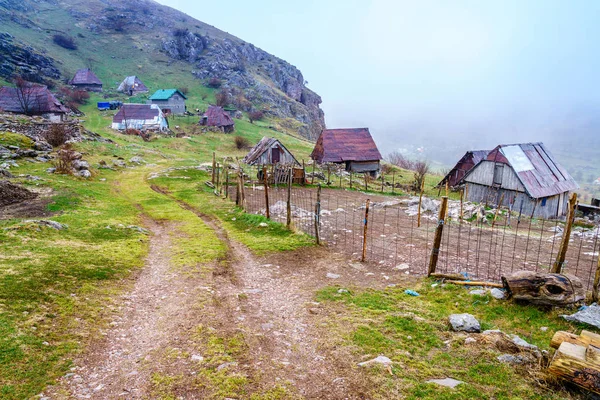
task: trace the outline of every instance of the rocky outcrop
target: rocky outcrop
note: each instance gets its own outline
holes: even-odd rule
[[[47,78],[56,79],[60,79],[60,72],[56,66],[53,59],[43,55],[31,46],[26,46],[16,43],[12,35],[0,32],[0,76],[8,80],[12,78],[17,72],[25,79],[32,82],[45,83]]]
[[[170,40],[164,40],[162,44],[162,48],[170,57],[174,59],[187,61],[193,63],[198,59],[206,47],[206,39],[198,33],[193,33],[186,29],[181,29],[173,32],[173,38]]]

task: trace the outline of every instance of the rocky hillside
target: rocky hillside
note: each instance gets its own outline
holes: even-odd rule
[[[315,139],[325,125],[320,96],[306,87],[303,75],[296,67],[246,42],[175,10],[152,1],[80,0],[55,1],[0,0],[0,77],[7,81],[16,73],[25,75],[28,79],[51,84],[69,79],[76,69],[88,66],[93,67],[106,86],[115,84],[126,75],[137,75],[161,83],[162,78],[206,85],[213,78],[219,79],[234,105],[243,111],[262,109],[269,115],[283,120],[305,138]],[[56,34],[71,39],[75,48],[67,49],[54,42]]]

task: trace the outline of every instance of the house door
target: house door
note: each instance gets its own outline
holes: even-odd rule
[[[280,161],[280,149],[278,148],[272,148],[271,151],[271,161],[273,164],[281,162]]]

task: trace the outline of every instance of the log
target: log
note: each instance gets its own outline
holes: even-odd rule
[[[588,350],[586,347],[567,342],[563,342],[555,353],[547,371],[554,376],[564,379],[592,392],[600,394],[600,366],[595,357],[597,349],[595,348],[590,351],[591,358],[588,358]]]
[[[576,277],[564,274],[549,273],[528,271],[520,271],[506,277],[502,277],[503,285],[508,294],[508,298],[512,298],[519,301],[525,301],[532,304],[555,306],[572,304],[581,301],[585,299],[585,292],[582,282]]]
[[[459,280],[461,281],[453,280],[448,280],[445,282],[458,285],[477,286],[485,286],[492,287],[501,288],[505,287],[502,284],[498,283],[479,281],[469,281]]]
[[[563,331],[557,331],[551,340],[550,345],[553,348],[559,348],[562,343],[566,342],[579,345],[584,346],[592,345],[596,347],[600,347],[600,335],[584,330],[583,330],[579,336],[575,334]]]
[[[465,281],[469,279],[460,274],[456,274],[432,273],[429,277],[440,279],[462,280]]]

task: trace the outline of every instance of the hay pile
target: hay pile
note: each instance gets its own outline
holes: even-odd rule
[[[37,194],[30,191],[22,186],[16,185],[8,181],[0,181],[0,207],[22,202],[24,201],[33,199],[37,197]]]

